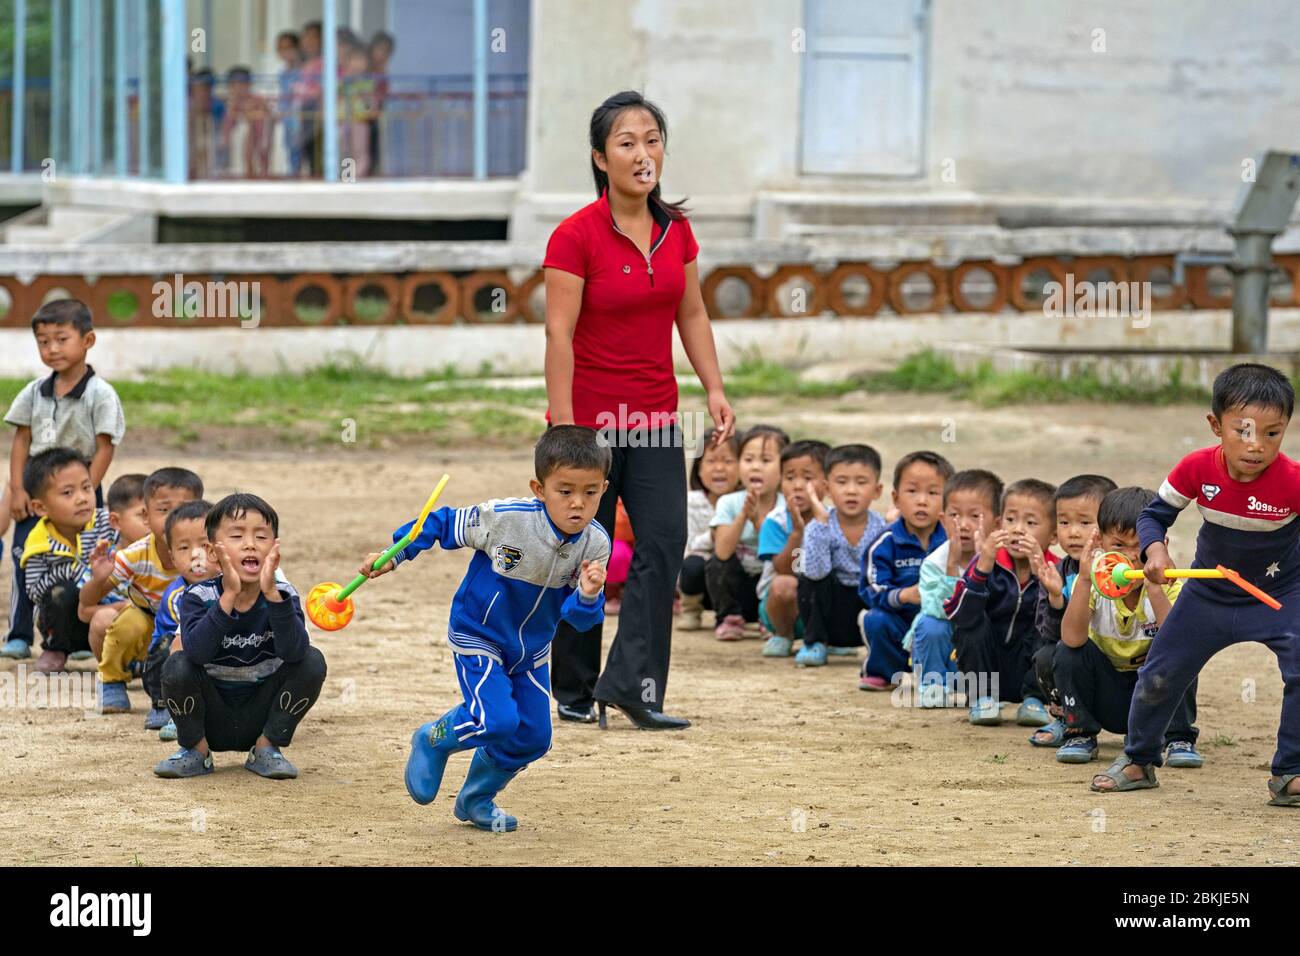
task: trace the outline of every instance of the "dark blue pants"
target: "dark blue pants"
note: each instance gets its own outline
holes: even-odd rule
[[[21,558],[26,540],[30,532],[39,521],[38,517],[32,516],[19,521],[13,526],[14,530],[10,553],[13,561],[13,576],[8,619],[8,631],[4,641],[19,639],[31,644],[33,640],[34,626],[34,609],[25,589],[25,574],[19,563]]]
[[[1164,734],[1189,687],[1210,658],[1232,644],[1248,641],[1261,642],[1276,654],[1284,683],[1284,689],[1277,748],[1271,765],[1274,776],[1300,772],[1300,619],[1300,589],[1274,595],[1284,606],[1279,612],[1257,601],[1239,605],[1227,605],[1205,594],[1196,581],[1187,582],[1152,644],[1147,660],[1140,670],[1129,713],[1127,754],[1137,765],[1162,765],[1161,752]]]
[[[908,673],[908,653],[903,647],[902,642],[910,625],[910,618],[882,608],[873,608],[868,612],[865,622],[865,632],[869,650],[862,672],[867,676],[877,676],[893,683],[895,674]]]

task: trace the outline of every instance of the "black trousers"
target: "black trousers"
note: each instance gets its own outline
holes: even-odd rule
[[[704,608],[709,610],[713,609],[707,586],[706,566],[707,560],[703,555],[693,554],[685,557],[679,577],[679,588],[683,596],[702,595]]]
[[[43,649],[68,653],[90,649],[89,638],[89,624],[78,619],[79,589],[70,583],[61,582],[53,585],[40,599],[38,620]]]
[[[987,617],[982,617],[979,626],[954,629],[953,642],[957,657],[957,668],[973,686],[988,687],[991,694],[992,682],[996,677],[999,698],[1004,701],[1019,702],[1030,696],[1044,701],[1045,692],[1039,684],[1032,659],[1037,643],[1033,637],[1026,636],[1008,643],[1001,627],[995,631]]]
[[[801,575],[798,578],[798,599],[799,615],[805,626],[804,641],[806,645],[821,643],[829,646],[846,647],[863,646],[857,623],[859,613],[864,608],[856,587],[842,585],[833,573],[820,580],[812,580]]]
[[[18,639],[30,644],[33,640],[33,622],[34,608],[26,592],[24,571],[20,564],[26,540],[30,532],[39,521],[39,517],[31,516],[20,520],[14,524],[10,550],[13,566],[13,574],[8,622],[8,632],[3,641]],[[96,487],[96,507],[103,507],[103,492],[102,485]]]
[[[576,708],[590,707],[595,698],[629,706],[663,710],[670,661],[673,605],[687,537],[685,456],[680,431],[673,427],[654,433],[610,435],[613,461],[607,490],[597,511],[597,519],[606,530],[614,529],[617,502],[621,496],[635,537],[635,549],[623,593],[618,628],[602,673],[601,660],[603,625],[580,633],[564,621],[558,625],[552,649],[552,690],[557,703]]]
[[[299,723],[318,698],[326,676],[326,660],[317,648],[309,647],[302,661],[283,663],[269,678],[241,693],[233,693],[219,688],[202,666],[193,662],[183,650],[169,656],[162,668],[162,688],[167,707],[177,727],[178,743],[184,748],[193,748],[206,737],[211,752],[249,750],[262,735],[279,748],[288,746]]]
[[[1046,703],[1060,705],[1060,697],[1054,674],[1054,658],[1059,642],[1048,644],[1042,644],[1034,653],[1032,657],[1032,664],[1039,686],[1046,696],[1042,698]]]
[[[725,561],[711,555],[706,561],[705,568],[708,594],[719,621],[726,616],[739,615],[749,622],[757,622],[759,601],[757,590],[759,575],[748,575],[739,558],[734,554]]]
[[[142,685],[149,698],[152,707],[161,709],[166,707],[166,699],[162,686],[162,672],[169,655],[174,637],[164,637],[155,647],[148,651],[142,678]]]
[[[1126,734],[1130,706],[1138,678],[1138,671],[1118,671],[1096,644],[1090,640],[1080,647],[1071,647],[1062,642],[1056,645],[1053,669],[1064,710],[1067,736],[1096,736],[1102,729],[1119,734]],[[1197,682],[1194,680],[1183,696],[1165,732],[1165,746],[1174,741],[1195,742],[1200,732],[1195,726]]]

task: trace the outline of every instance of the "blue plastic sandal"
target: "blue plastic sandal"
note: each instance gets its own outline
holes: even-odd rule
[[[1018,725],[1023,726],[1041,727],[1051,721],[1051,716],[1042,701],[1033,696],[1024,698],[1017,710],[1016,721]]]
[[[28,642],[15,638],[5,642],[0,648],[0,658],[21,659],[27,659],[31,657],[31,646]]]
[[[1031,745],[1039,747],[1059,747],[1064,741],[1066,728],[1064,722],[1059,718],[1053,718],[1051,722],[1039,728],[1028,739]],[[1050,739],[1043,740],[1037,739],[1036,734],[1045,732],[1051,735]]]
[[[1077,736],[1068,739],[1056,752],[1056,760],[1061,763],[1074,764],[1080,764],[1090,762],[1096,758],[1099,748],[1096,738],[1092,736]]]
[[[795,656],[795,664],[799,667],[817,667],[826,665],[828,649],[824,643],[806,644]]]

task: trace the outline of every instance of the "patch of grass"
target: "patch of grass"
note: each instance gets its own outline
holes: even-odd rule
[[[990,757],[990,761],[996,764],[1005,764],[1008,754],[994,754]]]
[[[1234,736],[1227,734],[1219,733],[1212,739],[1206,740],[1202,742],[1202,746],[1221,747],[1235,746],[1237,742]]]

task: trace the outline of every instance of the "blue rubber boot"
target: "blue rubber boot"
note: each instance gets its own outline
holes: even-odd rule
[[[511,832],[517,829],[517,819],[504,813],[492,800],[515,777],[518,771],[505,771],[496,766],[482,749],[475,751],[467,776],[454,805],[454,814],[458,820],[472,822],[478,829],[496,832]]]
[[[412,745],[405,772],[405,785],[412,799],[420,805],[427,805],[435,799],[440,788],[448,757],[454,752],[466,749],[457,739],[453,726],[453,711],[449,711],[436,721],[421,725],[412,736]]]

